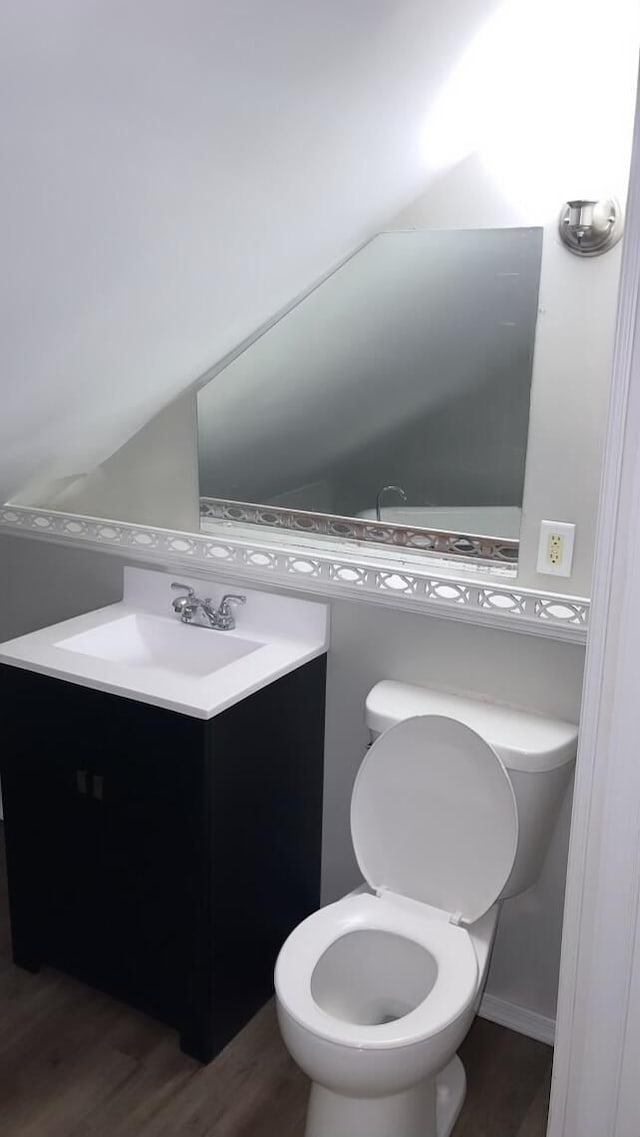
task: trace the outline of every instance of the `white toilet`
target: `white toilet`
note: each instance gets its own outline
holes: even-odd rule
[[[308,917],[288,937],[276,963],[275,982],[280,1029],[291,1055],[313,1081],[305,1137],[448,1137],[465,1096],[465,1073],[456,1052],[476,1013],[486,978],[501,899],[522,892],[537,880],[575,757],[578,731],[574,725],[450,694],[384,680],[367,697],[367,721],[374,740],[357,774],[351,805],[351,832],[358,864],[373,893],[352,894]]]

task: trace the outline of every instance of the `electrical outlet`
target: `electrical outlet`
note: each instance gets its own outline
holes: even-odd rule
[[[576,524],[543,520],[540,526],[540,536],[538,553],[537,568],[538,573],[567,577],[571,576]]]
[[[547,557],[549,564],[556,568],[561,564],[563,558],[565,539],[563,535],[557,532],[554,532],[549,535],[547,545]]]

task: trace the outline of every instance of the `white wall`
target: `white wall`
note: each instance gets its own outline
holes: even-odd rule
[[[457,689],[577,722],[584,652],[578,646],[408,613],[350,601],[335,601],[332,606],[332,634],[328,681],[324,819],[323,894],[327,902],[351,888],[359,879],[351,847],[348,816],[351,787],[367,741],[363,699],[372,684],[384,677]],[[118,599],[121,594],[121,557],[61,547],[34,539],[0,537],[0,641]],[[552,1018],[555,1007],[568,827],[568,801],[538,887],[504,905],[488,990],[491,994]]]
[[[72,513],[188,531],[198,530],[200,524],[197,455],[195,446],[196,430],[196,408],[194,395],[188,393],[170,404],[139,431],[112,456],[85,477],[61,479],[57,484],[33,484],[28,492],[16,494],[13,499],[16,504],[31,504]]]

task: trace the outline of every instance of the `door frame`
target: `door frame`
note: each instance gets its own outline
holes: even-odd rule
[[[588,641],[568,869],[554,1065],[548,1137],[637,1137],[640,1132],[640,846],[640,663],[638,655],[640,644],[640,101],[637,108],[619,301],[610,406],[596,544],[591,624]]]

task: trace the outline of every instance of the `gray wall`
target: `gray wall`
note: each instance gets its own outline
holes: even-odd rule
[[[472,390],[453,396],[426,416],[369,445],[335,470],[332,481],[334,491],[333,498],[340,508],[334,511],[350,516],[372,508],[381,485],[394,483],[404,488],[410,505],[518,506],[522,504],[530,394],[527,372],[530,361],[523,360],[516,374],[507,368],[479,377]]]
[[[386,677],[455,689],[577,721],[584,656],[581,647],[500,631],[349,601],[333,602],[328,687],[323,864],[323,895],[327,902],[344,893],[359,880],[349,833],[349,802],[352,783],[367,741],[363,709],[366,692],[376,680]],[[0,537],[0,641],[120,598],[123,560],[118,556],[60,547],[36,539]],[[556,996],[569,819],[568,802],[538,886],[504,906],[488,988],[490,994],[552,1017]]]

